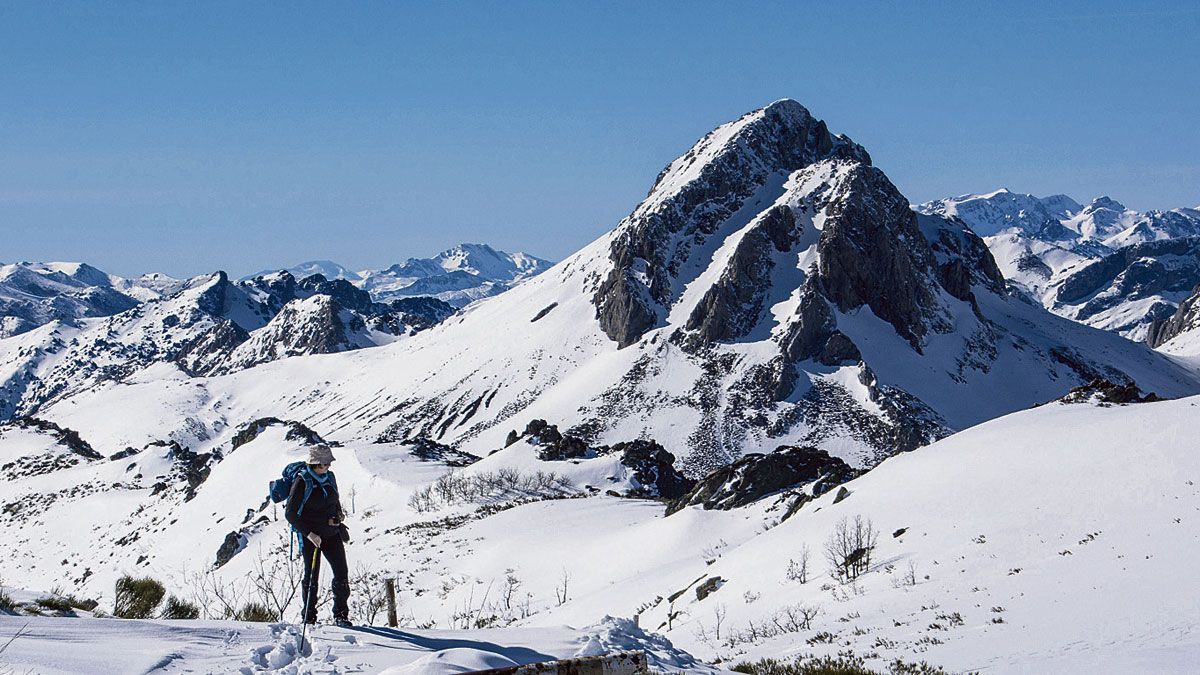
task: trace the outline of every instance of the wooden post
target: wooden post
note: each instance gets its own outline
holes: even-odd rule
[[[388,626],[394,628],[398,626],[397,608],[395,590],[395,581],[391,578],[385,579],[386,587],[386,594],[388,614]]]

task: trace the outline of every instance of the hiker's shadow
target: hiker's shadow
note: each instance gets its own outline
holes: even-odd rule
[[[472,649],[500,654],[518,663],[531,663],[554,660],[556,657],[525,647],[515,646],[504,646],[493,643],[462,639],[425,637],[391,628],[368,626],[353,626],[348,629],[404,642],[415,647],[433,652],[459,648]],[[381,646],[397,649],[405,649],[401,646],[393,646],[385,644]]]

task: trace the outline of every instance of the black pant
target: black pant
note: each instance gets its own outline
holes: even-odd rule
[[[333,614],[335,619],[348,619],[348,600],[350,593],[345,547],[338,535],[322,536],[321,552],[332,570]],[[304,623],[315,623],[317,615],[317,600],[320,566],[319,557],[314,560],[316,548],[306,537],[303,541],[302,560],[304,567],[304,575],[302,584],[304,604]]]

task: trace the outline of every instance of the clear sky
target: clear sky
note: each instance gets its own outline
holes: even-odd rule
[[[182,276],[223,269],[237,275],[312,259],[332,259],[353,268],[378,267],[470,240],[559,260],[616,224],[643,197],[660,169],[711,128],[778,98],[791,97],[866,148],[912,202],[1003,187],[1036,194],[1067,193],[1082,201],[1106,193],[1138,210],[1200,204],[1200,6],[1196,3],[995,3],[501,2],[487,3],[39,2],[0,3],[0,260],[83,260],[123,276],[154,270]]]

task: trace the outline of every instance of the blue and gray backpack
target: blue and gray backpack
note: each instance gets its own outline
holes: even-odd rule
[[[306,469],[306,462],[298,461],[289,464],[284,467],[281,478],[271,481],[269,485],[269,495],[272,502],[280,503],[288,500],[293,484],[302,471]],[[304,507],[314,488],[313,481],[305,480],[305,489],[303,497],[297,509],[297,514],[302,514]],[[299,531],[292,527],[297,542],[302,549],[303,541]],[[330,478],[336,492],[337,488],[336,477],[331,474]]]

